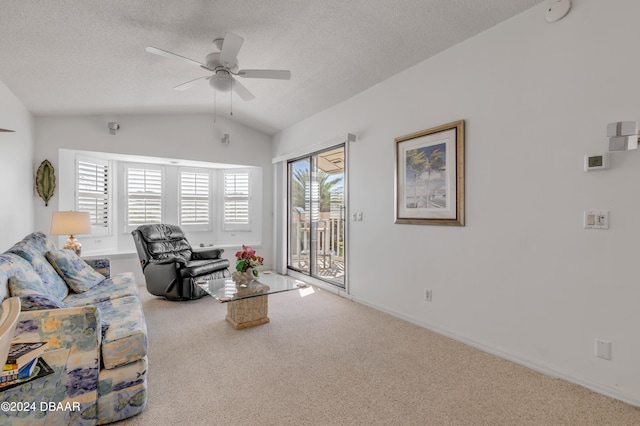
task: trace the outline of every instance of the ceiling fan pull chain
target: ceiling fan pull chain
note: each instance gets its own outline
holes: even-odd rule
[[[214,123],[216,123],[216,109],[217,105],[216,102],[217,98],[216,97],[216,92],[214,89]]]

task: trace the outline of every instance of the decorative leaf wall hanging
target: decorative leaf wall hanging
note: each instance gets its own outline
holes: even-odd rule
[[[36,178],[36,185],[37,191],[39,195],[45,202],[45,206],[48,206],[48,202],[51,198],[53,196],[56,184],[55,179],[54,168],[48,160],[44,160],[39,167],[37,171]]]

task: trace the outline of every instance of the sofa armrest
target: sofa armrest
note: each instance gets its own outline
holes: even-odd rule
[[[88,306],[26,311],[21,312],[15,331],[15,341],[30,342],[45,341],[49,343],[48,350],[63,348],[70,349],[70,358],[74,359],[76,363],[84,365],[98,367],[98,363],[102,334],[99,309],[95,306],[89,304]]]
[[[97,272],[101,274],[107,278],[110,278],[110,259],[106,258],[89,257],[82,259],[93,268]]]
[[[219,248],[212,248],[208,247],[206,248],[197,248],[199,249],[192,248],[192,255],[191,260],[199,260],[216,259],[220,258],[225,249]]]
[[[100,366],[100,348],[102,336],[100,313],[95,305],[79,307],[40,310],[21,312],[15,334],[16,341],[30,342],[45,341],[49,342],[48,351],[62,348],[68,351],[65,367],[59,378],[60,382],[56,389],[44,389],[47,393],[47,400],[56,401],[65,403],[73,401],[80,404],[80,412],[85,413],[97,412],[98,388],[98,382]],[[69,412],[60,411],[60,415],[65,417],[64,421],[51,421],[57,424],[76,424],[68,418]],[[18,401],[28,401],[26,394],[17,391]],[[55,390],[55,395],[51,394]]]

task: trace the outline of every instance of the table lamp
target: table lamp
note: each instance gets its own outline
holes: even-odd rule
[[[91,234],[91,225],[89,212],[69,211],[59,211],[57,212],[53,212],[50,231],[50,235],[69,235],[69,239],[63,248],[72,250],[80,257],[82,245],[74,236],[74,234]]]

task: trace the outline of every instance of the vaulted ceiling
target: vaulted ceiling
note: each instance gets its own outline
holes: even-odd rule
[[[217,51],[212,41],[230,32],[245,38],[238,56],[240,68],[292,70],[291,81],[242,79],[242,83],[257,99],[246,102],[225,92],[216,94],[217,114],[226,116],[233,110],[231,119],[269,134],[273,134],[301,120],[338,103],[402,71],[537,4],[540,0],[167,0],[122,1],[108,0],[3,0],[0,15],[0,78],[34,115],[148,113],[164,112],[183,113],[214,111],[214,91],[205,80],[186,91],[172,90],[175,85],[209,74],[206,70],[182,61],[168,59],[145,52],[145,46],[155,46],[204,63],[206,54]]]

